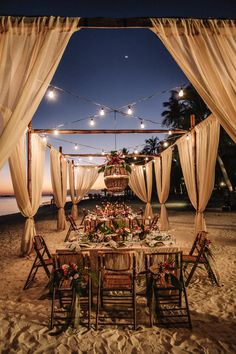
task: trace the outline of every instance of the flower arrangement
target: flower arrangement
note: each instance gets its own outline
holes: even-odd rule
[[[66,282],[70,284],[68,285],[75,289],[76,293],[80,295],[84,295],[86,293],[88,284],[88,278],[90,273],[91,273],[88,269],[84,268],[82,268],[76,264],[74,263],[70,263],[68,264],[64,264],[59,268],[57,268],[54,272],[54,281],[58,286]]]
[[[124,158],[122,158],[122,152],[112,151],[111,152],[108,156],[107,154],[107,160],[104,165],[101,165],[98,171],[98,173],[103,172],[106,170],[112,169],[114,166],[118,166],[118,165],[124,168],[124,169],[130,173],[131,173],[131,169],[130,165],[125,162]]]
[[[124,203],[115,203],[113,204],[109,202],[105,203],[104,203],[100,206],[96,205],[96,207],[95,211],[96,215],[100,216],[104,218],[109,217],[128,217],[131,213],[131,208],[129,207]]]
[[[162,261],[157,264],[153,264],[149,269],[153,277],[153,278],[156,282],[156,284],[163,286],[167,286],[171,285],[181,290],[182,289],[182,285],[178,278],[177,278],[175,274],[176,270],[176,265],[175,267],[174,261],[170,256],[166,261]]]

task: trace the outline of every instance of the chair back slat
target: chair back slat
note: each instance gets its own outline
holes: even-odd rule
[[[38,235],[37,235],[35,236],[34,237],[34,246],[35,250],[39,251],[45,248],[45,243],[42,237]]]
[[[57,267],[59,267],[63,265],[63,264],[67,264],[74,263],[82,267],[83,268],[86,266],[88,266],[88,257],[87,257],[81,253],[71,251],[63,250],[57,250],[56,253],[56,259]]]

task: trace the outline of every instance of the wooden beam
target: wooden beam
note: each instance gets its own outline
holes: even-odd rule
[[[56,130],[58,131],[58,135],[61,134],[148,134],[159,133],[168,134],[170,130],[172,134],[185,134],[187,131],[179,129],[173,129],[175,130],[169,129],[118,129],[94,130],[68,129],[66,130]],[[55,130],[51,129],[32,129],[32,133],[47,134],[54,134]]]
[[[101,154],[93,154],[85,153],[87,154],[71,153],[65,153],[62,155],[70,157],[101,157],[106,158],[107,155],[109,155],[109,153]],[[148,157],[150,159],[154,157],[159,156],[158,154],[156,155],[137,154],[124,154],[125,158],[134,157]]]
[[[153,28],[150,18],[105,18],[99,17],[97,18],[81,18],[79,21],[79,26],[77,27],[84,28],[91,28],[104,29],[131,28]]]

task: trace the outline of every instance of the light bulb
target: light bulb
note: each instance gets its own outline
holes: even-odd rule
[[[134,167],[134,163],[132,163],[131,166]]]
[[[189,140],[190,139],[188,135],[186,136],[186,140]]]
[[[91,156],[89,156],[89,160],[92,160],[94,158]]]
[[[105,115],[105,112],[103,106],[100,111],[100,115],[103,116]]]
[[[47,93],[47,96],[48,98],[53,100],[54,98],[55,100],[55,93],[53,89],[54,88],[50,88]]]
[[[181,88],[178,94],[180,96],[178,97],[183,97],[184,96],[184,92],[182,88]]]
[[[46,136],[42,136],[44,137],[42,138],[44,142],[47,142],[47,137]]]
[[[137,157],[135,155],[134,160],[137,160]]]
[[[168,132],[169,135],[172,135],[172,131],[170,129]]]
[[[138,154],[138,150],[136,148],[134,151],[134,154]]]
[[[142,120],[140,124],[141,129],[144,129],[144,124]]]
[[[133,112],[131,106],[128,106],[128,109],[127,113],[128,115],[132,115]]]
[[[105,151],[103,149],[102,151],[102,155],[105,155]]]
[[[77,150],[78,150],[78,144],[75,144],[74,149]]]
[[[53,133],[55,134],[53,135],[58,135],[59,133],[57,129],[55,129]]]
[[[93,126],[95,125],[94,119],[92,117],[90,120],[90,125]]]
[[[169,145],[167,141],[166,140],[163,144],[164,147],[167,147]]]
[[[147,162],[149,160],[147,156],[145,159]]]

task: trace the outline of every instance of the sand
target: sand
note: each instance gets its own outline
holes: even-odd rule
[[[235,280],[236,268],[236,214],[232,212],[212,211],[206,213],[209,236],[213,243],[217,269],[220,275],[220,287],[212,286],[203,271],[198,270],[187,290],[193,328],[192,330],[184,328],[179,329],[149,328],[140,324],[137,331],[127,328],[110,328],[102,329],[97,332],[93,329],[89,331],[83,327],[73,333],[70,329],[57,336],[51,336],[48,327],[50,316],[50,300],[46,299],[42,300],[38,299],[46,292],[44,286],[47,280],[43,271],[39,273],[33,287],[25,291],[22,289],[32,263],[32,259],[20,258],[19,253],[20,239],[23,228],[23,218],[1,218],[0,233],[0,282],[1,286],[0,297],[0,353],[91,353],[146,353],[236,353],[236,317],[235,294],[236,284]],[[193,227],[194,213],[190,211],[170,211],[171,233],[186,251],[191,246],[193,239]],[[55,219],[49,214],[37,221],[37,229],[44,237],[52,253],[64,239],[66,231],[60,232],[55,231],[56,223]]]

